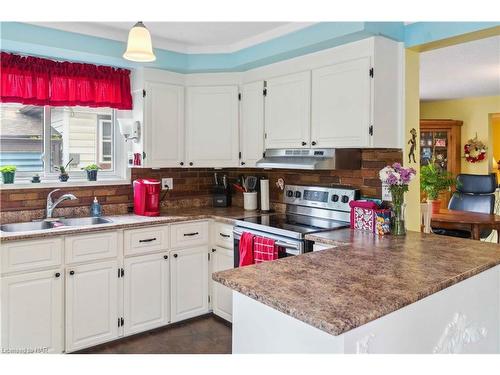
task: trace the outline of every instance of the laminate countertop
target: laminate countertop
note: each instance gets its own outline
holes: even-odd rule
[[[246,217],[251,217],[261,215],[258,211],[246,211],[239,207],[218,208],[204,207],[202,208],[174,209],[166,210],[157,217],[148,217],[131,214],[127,215],[105,216],[104,218],[110,219],[112,223],[82,226],[64,226],[52,229],[20,232],[8,232],[0,231],[0,242],[4,243],[9,241],[35,239],[40,239],[60,235],[77,234],[97,231],[130,228],[173,223],[196,220],[210,219],[229,224],[234,224],[235,220]]]
[[[345,229],[308,236],[308,239],[331,244],[338,247],[278,260],[214,273],[214,280],[249,297],[332,335],[339,335],[388,314],[495,266],[500,264],[500,245],[483,242],[414,232],[410,232],[404,237],[379,237],[371,233]]]

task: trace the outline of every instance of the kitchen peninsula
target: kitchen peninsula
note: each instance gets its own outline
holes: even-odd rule
[[[498,245],[469,240],[410,232],[404,237],[377,237],[369,233],[344,229],[330,232],[308,235],[308,239],[333,246],[328,249],[266,263],[219,272],[213,275],[213,279],[233,290],[233,353],[493,353],[499,353],[500,279],[500,249]]]

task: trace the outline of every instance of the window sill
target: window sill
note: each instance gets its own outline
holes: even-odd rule
[[[101,179],[97,181],[90,181],[82,179],[71,179],[67,182],[63,182],[51,180],[43,181],[39,183],[31,183],[30,180],[21,180],[21,179],[12,184],[8,184],[0,183],[0,190],[34,189],[53,188],[78,187],[108,186],[111,185],[130,185],[131,183],[130,179]]]

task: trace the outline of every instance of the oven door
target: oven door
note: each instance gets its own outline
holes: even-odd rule
[[[248,232],[258,236],[274,239],[277,246],[282,247],[285,251],[284,256],[293,256],[301,254],[306,251],[304,241],[281,236],[259,231],[253,229],[249,229],[240,227],[234,227],[233,231],[234,243],[233,249],[234,253],[234,267],[239,267],[239,243],[241,236],[244,232]]]

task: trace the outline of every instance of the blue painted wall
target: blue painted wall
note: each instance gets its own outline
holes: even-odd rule
[[[205,72],[242,71],[358,40],[372,36],[379,35],[405,42],[406,48],[492,27],[499,26],[500,22],[421,22],[405,25],[401,22],[322,22],[280,37],[229,54],[186,54],[155,48],[157,59],[154,63],[136,64],[123,59],[122,55],[126,43],[117,41],[15,22],[0,22],[0,50],[74,61],[79,61],[130,68],[144,66],[184,73]]]

